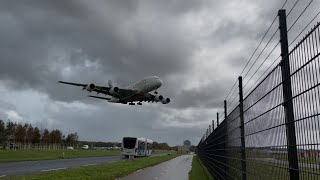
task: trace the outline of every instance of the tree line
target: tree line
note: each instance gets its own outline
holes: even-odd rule
[[[73,133],[69,133],[66,137],[59,129],[50,130],[46,128],[43,129],[28,123],[23,124],[10,121],[5,122],[0,119],[0,149],[28,149],[32,148],[43,149],[56,149],[65,148],[68,146],[79,147],[84,144],[90,145],[92,147],[121,147],[121,143],[117,142],[99,142],[83,141],[79,141],[79,138],[77,132]],[[177,147],[170,147],[167,143],[163,143],[153,142],[153,149],[168,150],[177,150]]]
[[[62,146],[75,146],[78,142],[78,133],[71,133],[66,136],[58,129],[48,130],[47,128],[43,129],[32,125],[33,124],[27,123],[23,124],[10,121],[6,122],[0,119],[0,149],[14,149],[29,148],[37,146],[38,147],[43,147],[45,146],[52,149],[59,148]]]

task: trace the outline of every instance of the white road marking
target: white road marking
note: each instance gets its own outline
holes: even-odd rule
[[[93,164],[88,164],[82,166],[89,166],[96,165],[96,163],[91,163]]]
[[[42,170],[42,172],[54,171],[59,170],[66,169],[66,167],[62,168],[58,168],[52,169]]]
[[[0,178],[7,176],[5,175],[0,175]]]

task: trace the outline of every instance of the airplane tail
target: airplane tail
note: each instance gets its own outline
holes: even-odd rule
[[[111,80],[110,81],[109,79],[108,84],[111,89],[113,86],[113,84]]]

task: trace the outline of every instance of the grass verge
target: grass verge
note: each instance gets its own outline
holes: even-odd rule
[[[15,151],[9,150],[0,150],[0,163],[3,162],[9,162],[28,161],[44,160],[57,159],[65,159],[74,158],[89,157],[108,156],[115,155],[119,155],[121,151],[117,150],[88,150],[77,149],[73,150],[26,150],[18,151],[20,150]]]
[[[44,180],[51,179],[60,179],[58,180],[65,179],[98,179],[113,180],[116,178],[123,177],[132,173],[138,170],[158,164],[169,160],[173,158],[177,157],[177,155],[168,155],[164,156],[156,157],[141,158],[137,158],[133,160],[104,164],[97,165],[78,168],[61,170],[45,173],[13,177],[9,177],[9,179],[24,179],[22,180],[33,179],[39,180],[46,179]]]
[[[166,150],[162,150],[154,149],[152,153],[153,154],[167,154],[172,153],[170,154],[175,154],[178,152],[174,151]]]
[[[189,180],[211,180],[212,178],[209,172],[203,165],[197,156],[193,156],[192,167],[191,171],[189,173]]]

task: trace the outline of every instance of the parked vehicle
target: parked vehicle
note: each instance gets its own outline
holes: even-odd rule
[[[82,149],[89,149],[89,146],[88,145],[84,145],[83,144]]]

